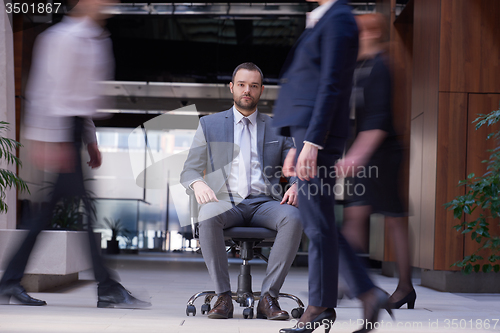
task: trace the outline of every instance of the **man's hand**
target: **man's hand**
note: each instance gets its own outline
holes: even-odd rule
[[[101,166],[102,160],[101,154],[99,150],[96,142],[92,143],[88,143],[87,148],[90,158],[90,160],[86,163],[92,168],[97,168]]]
[[[318,148],[308,143],[304,143],[304,145],[301,151],[297,160],[296,171],[298,176],[300,180],[305,180],[309,181],[310,179],[315,177],[317,174],[316,166],[317,168],[317,162]]]
[[[286,203],[293,206],[298,207],[298,202],[297,187],[298,187],[297,183],[295,183],[286,191],[280,204],[284,204]]]
[[[32,161],[38,169],[61,173],[70,173],[75,171],[75,161],[76,153],[73,144],[68,142],[54,142],[32,141],[30,145],[31,151],[30,153]]]
[[[285,177],[289,177],[296,176],[295,166],[296,148],[291,148],[288,153],[284,161],[283,168],[283,173]]]
[[[210,202],[218,202],[218,200],[214,192],[205,182],[201,181],[197,181],[191,185],[194,191],[197,202],[201,205]]]

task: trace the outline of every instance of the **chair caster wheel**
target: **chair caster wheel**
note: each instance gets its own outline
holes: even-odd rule
[[[243,312],[243,315],[244,319],[253,319],[254,313],[253,309],[251,308],[245,308]]]
[[[211,310],[211,306],[210,304],[206,304],[206,303],[202,305],[201,308],[201,312],[204,316],[204,314],[209,312]]]
[[[191,314],[193,314],[194,317],[196,314],[196,307],[193,305],[187,305],[186,311],[186,315],[189,316]]]
[[[304,311],[304,308],[300,307],[298,308],[294,308],[291,312],[293,318],[299,318],[303,315]]]

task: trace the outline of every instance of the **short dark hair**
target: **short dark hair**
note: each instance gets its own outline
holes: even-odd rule
[[[245,69],[251,71],[257,71],[260,73],[261,79],[261,84],[263,84],[263,80],[264,80],[263,74],[261,70],[258,66],[251,62],[246,62],[237,66],[233,72],[232,77],[232,82],[234,83],[235,76],[238,71],[242,69]]]

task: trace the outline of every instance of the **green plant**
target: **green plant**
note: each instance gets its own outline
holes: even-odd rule
[[[461,260],[452,265],[462,268],[465,273],[478,272],[481,270],[486,273],[491,271],[500,272],[500,265],[496,262],[500,262],[500,235],[494,235],[490,234],[490,221],[494,221],[498,223],[500,215],[500,130],[486,136],[488,140],[492,138],[496,140],[496,149],[488,150],[491,154],[488,159],[481,162],[487,164],[487,170],[482,176],[478,177],[472,173],[468,175],[467,179],[460,181],[458,185],[466,187],[466,194],[455,198],[455,199],[445,204],[448,209],[453,210],[454,218],[461,219],[466,215],[470,215],[477,209],[479,213],[479,217],[470,221],[465,221],[453,227],[458,231],[464,234],[470,233],[470,237],[479,244],[478,249],[471,254],[466,256]],[[476,130],[485,125],[490,126],[500,121],[500,109],[492,112],[486,115],[482,114],[472,123],[476,123]],[[487,259],[489,263],[481,265],[476,262],[484,259],[479,253],[484,250],[490,250],[490,254]]]
[[[130,233],[128,229],[124,227],[120,219],[116,219],[116,220],[112,218],[108,219],[109,218],[103,218],[104,222],[101,225],[105,228],[111,230],[112,234],[112,240],[116,240],[118,236],[121,236],[127,239],[128,238]]]
[[[84,196],[65,196],[60,199],[54,208],[51,223],[51,228],[59,230],[83,230],[84,228],[83,222],[85,216],[90,213],[95,219],[96,213],[95,204],[93,199],[94,193],[86,188]],[[49,190],[49,197],[52,196],[55,185],[55,182],[45,182],[46,186],[41,189],[40,191]],[[84,198],[88,199],[90,206],[90,212],[86,212],[84,205]],[[92,181],[94,179],[85,179],[84,182]]]
[[[84,211],[82,207],[81,199],[77,197],[65,197],[60,200],[56,205],[53,212],[52,225],[52,229],[71,230],[83,230],[83,216],[85,215]]]
[[[26,183],[14,173],[6,169],[0,168],[0,213],[6,213],[8,210],[8,206],[5,201],[6,197],[6,190],[12,188],[13,186],[17,188],[21,191],[26,191],[30,194],[29,189]],[[21,167],[22,165],[21,161],[12,151],[22,146],[19,142],[2,136],[3,132],[9,130],[8,123],[0,120],[0,161],[5,161],[9,165],[15,165]]]

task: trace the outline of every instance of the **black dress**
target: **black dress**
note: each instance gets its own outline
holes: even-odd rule
[[[387,135],[385,139],[374,153],[366,166],[362,168],[355,169],[354,178],[346,180],[345,201],[345,207],[367,205],[372,206],[372,213],[378,213],[388,216],[398,217],[407,215],[400,194],[400,175],[403,152],[402,147],[397,139],[392,120],[392,89],[390,72],[381,53],[374,58],[358,62],[354,75],[353,90],[351,100],[351,123],[356,137],[359,132],[377,129],[385,131]],[[354,182],[350,188],[346,181]]]

